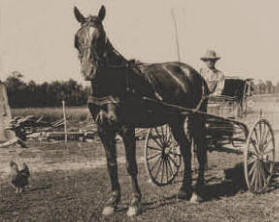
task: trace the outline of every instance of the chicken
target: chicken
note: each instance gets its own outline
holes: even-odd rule
[[[25,162],[24,164],[23,162],[23,169],[19,170],[17,163],[13,162],[15,161],[10,161],[11,175],[11,183],[14,188],[15,188],[16,192],[16,193],[20,193],[23,191],[24,187],[28,185],[28,180],[30,176],[30,172],[28,167]]]

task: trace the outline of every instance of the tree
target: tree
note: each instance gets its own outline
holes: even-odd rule
[[[265,82],[266,92],[264,92],[269,94],[273,93],[273,86],[272,82],[268,80],[268,81]]]
[[[85,88],[74,80],[70,79],[67,81],[54,81],[50,83],[46,82],[39,84],[33,81],[26,83],[22,80],[23,76],[19,71],[15,71],[7,78],[5,82],[7,87],[8,94],[11,107],[41,107],[60,106],[62,100],[65,100],[67,105],[72,106],[76,106],[85,105],[87,101],[88,96],[90,92],[88,87]]]

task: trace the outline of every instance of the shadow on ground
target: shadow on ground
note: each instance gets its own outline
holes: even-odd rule
[[[224,170],[224,178],[211,177],[207,182],[206,186],[199,192],[203,198],[205,202],[213,200],[217,200],[223,197],[229,197],[234,196],[238,193],[244,192],[248,192],[244,174],[244,169],[243,163],[238,163],[232,168]],[[145,206],[145,210],[150,210],[161,207],[166,205],[170,205],[175,204],[181,200],[178,200],[176,194],[171,196],[167,197],[154,201],[147,202],[143,204]],[[274,175],[270,183],[269,189],[265,192],[271,192],[279,188],[279,180],[278,182],[279,174],[279,162],[275,162]]]

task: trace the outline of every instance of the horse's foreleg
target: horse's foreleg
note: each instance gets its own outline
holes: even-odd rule
[[[111,189],[112,191],[111,196],[108,201],[107,201],[105,206],[103,212],[104,215],[108,215],[112,214],[120,201],[121,196],[120,191],[120,187],[118,179],[117,159],[116,150],[116,143],[115,138],[116,134],[115,132],[111,130],[110,126],[102,127],[103,126],[98,126],[98,131],[99,135],[104,147],[106,155],[107,163],[107,167],[110,179],[111,185]]]
[[[188,199],[191,197],[192,193],[192,182],[191,161],[191,140],[185,135],[184,126],[184,119],[179,120],[176,124],[169,124],[171,128],[174,137],[180,147],[181,154],[183,158],[184,168],[184,173],[183,182],[178,194],[178,198],[183,199]]]
[[[131,201],[129,209],[127,213],[128,216],[133,216],[139,214],[141,210],[141,197],[142,197],[140,189],[138,184],[137,173],[138,175],[138,170],[136,158],[136,146],[135,133],[135,129],[133,128],[129,128],[123,127],[120,133],[121,137],[122,136],[125,148],[126,156],[126,165],[129,176],[130,175],[133,193],[133,197]]]

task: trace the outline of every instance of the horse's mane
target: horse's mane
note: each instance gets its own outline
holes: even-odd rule
[[[106,58],[108,61],[110,65],[117,66],[126,65],[128,62],[128,60],[117,50],[115,48],[112,44],[108,38],[107,41],[106,45],[107,49],[107,53]]]

